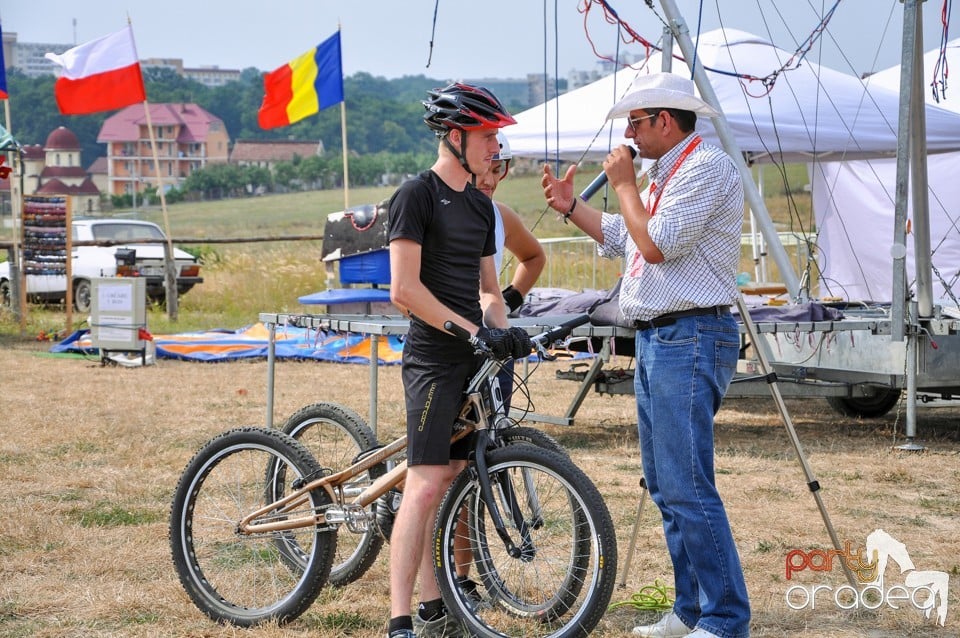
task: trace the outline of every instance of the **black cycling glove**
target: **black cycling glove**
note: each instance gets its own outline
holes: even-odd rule
[[[491,350],[495,358],[500,359],[505,359],[511,356],[514,351],[514,340],[509,330],[494,328],[481,327],[475,336],[485,343]]]
[[[508,313],[513,313],[523,304],[524,298],[522,294],[516,289],[511,284],[502,291],[502,297],[508,309]]]
[[[532,348],[532,342],[528,334],[525,329],[518,327],[510,327],[507,332],[512,338],[512,349],[511,356],[515,359],[522,359],[530,355]]]

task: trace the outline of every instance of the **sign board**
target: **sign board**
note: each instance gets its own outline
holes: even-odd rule
[[[145,343],[140,337],[139,328],[146,328],[145,299],[145,279],[134,277],[92,278],[91,329],[91,337],[92,345],[104,351],[144,351]]]

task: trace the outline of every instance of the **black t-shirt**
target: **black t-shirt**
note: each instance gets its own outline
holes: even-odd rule
[[[402,184],[392,197],[389,204],[389,240],[405,238],[421,245],[421,261],[420,280],[445,306],[479,325],[482,315],[479,299],[479,273],[481,257],[495,254],[495,224],[491,200],[469,183],[462,193],[451,189],[433,171],[429,170]],[[459,361],[472,359],[472,349],[466,342],[433,327],[414,317],[411,322],[405,346],[418,356],[443,361]]]

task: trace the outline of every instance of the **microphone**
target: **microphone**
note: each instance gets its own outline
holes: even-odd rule
[[[607,183],[608,177],[605,172],[601,171],[601,173],[583,190],[579,196],[581,200],[586,201],[590,199],[595,193]],[[635,148],[631,146],[628,147],[632,158],[636,158],[637,152]]]

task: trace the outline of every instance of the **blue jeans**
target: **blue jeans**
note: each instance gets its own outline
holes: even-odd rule
[[[671,325],[637,332],[635,389],[642,465],[650,495],[661,511],[666,542],[674,566],[675,594],[674,613],[689,627],[698,627],[725,638],[741,638],[749,635],[750,608],[740,561],[721,498],[714,483],[714,418],[734,373],[738,356],[739,342],[737,324],[730,314],[683,317]]]

